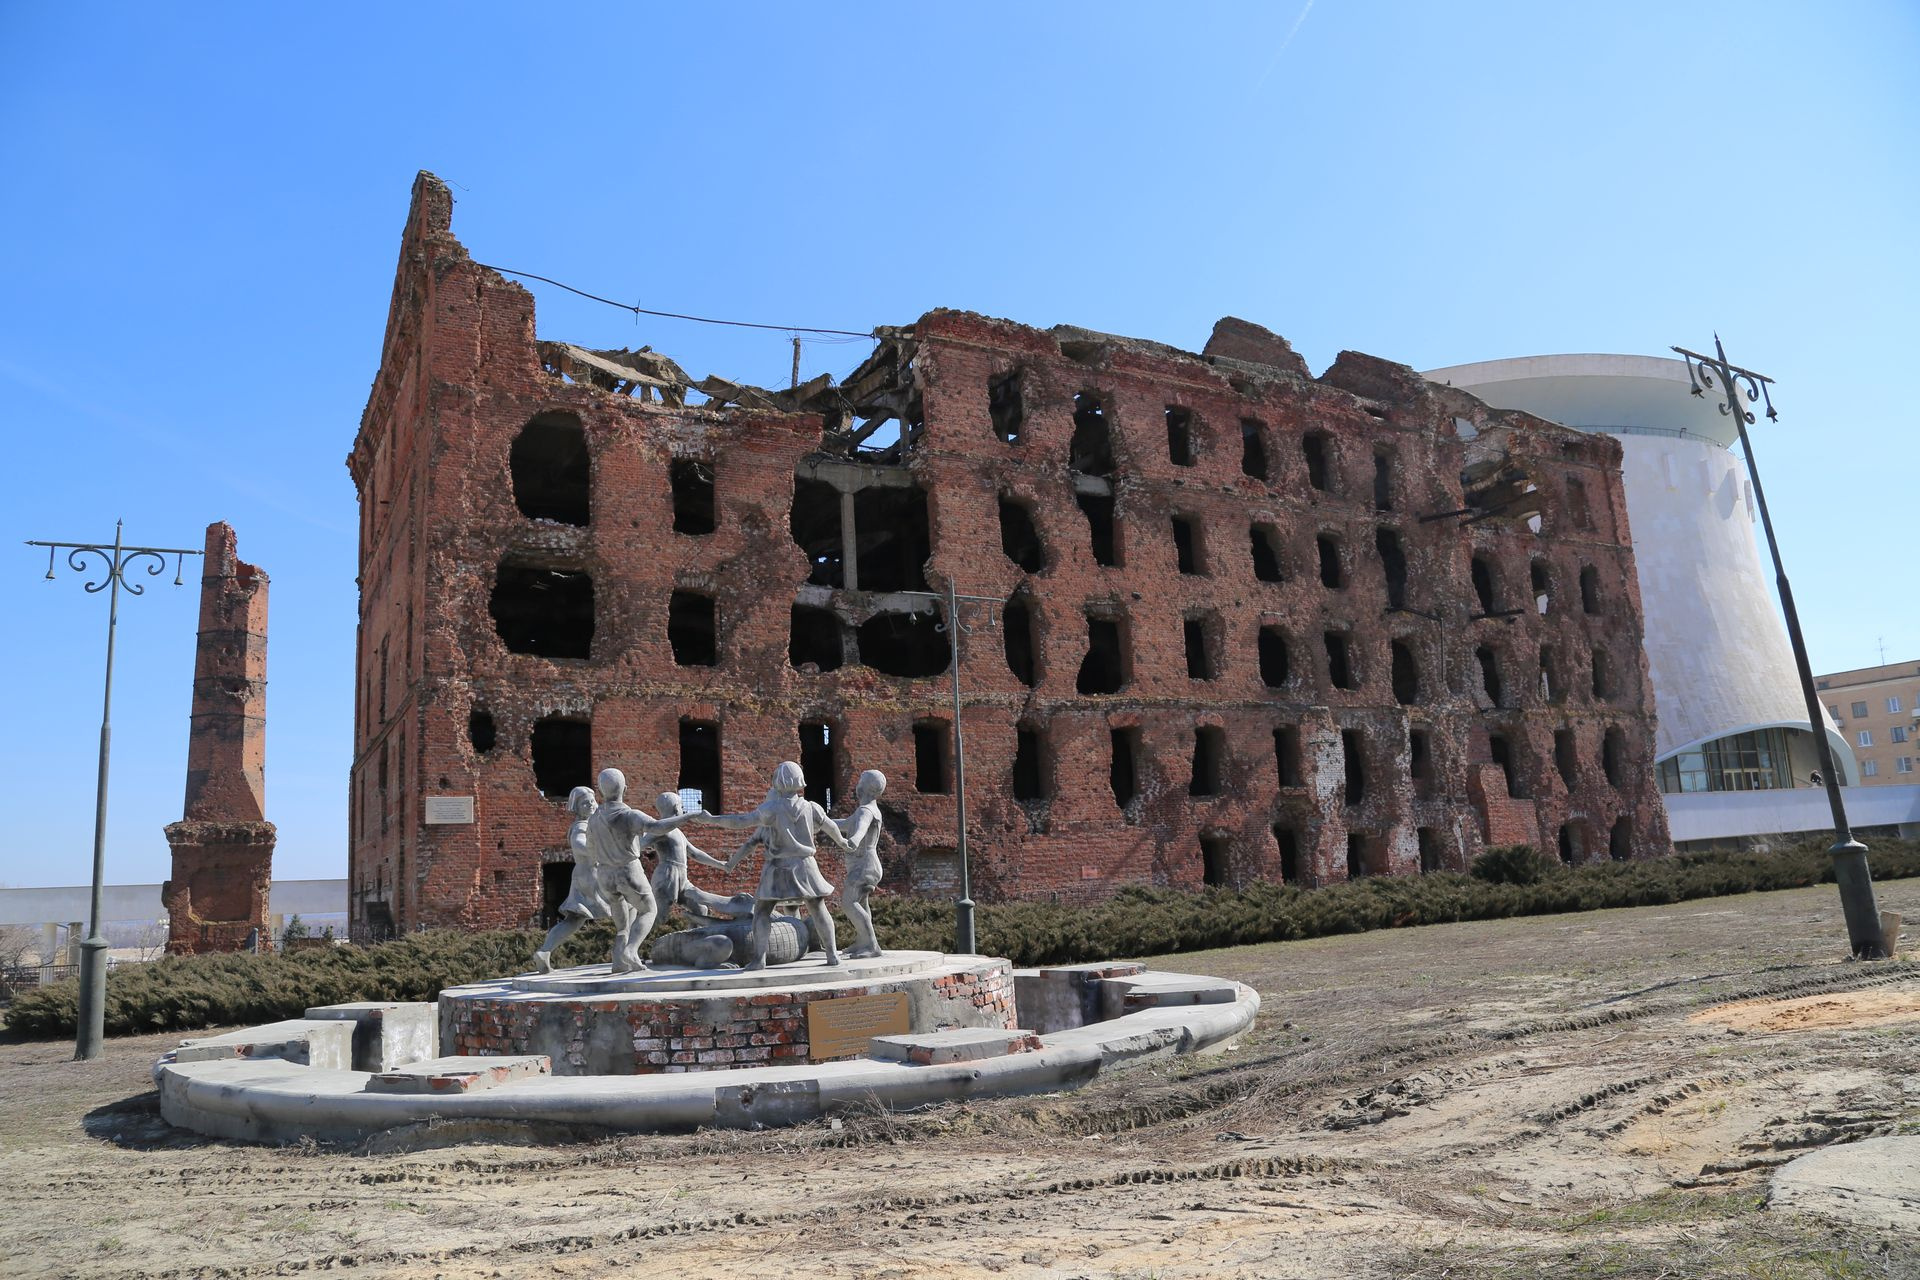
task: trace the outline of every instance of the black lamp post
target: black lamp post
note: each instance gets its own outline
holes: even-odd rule
[[[1865,845],[1854,838],[1849,825],[1794,600],[1773,528],[1747,429],[1756,419],[1748,404],[1763,403],[1770,422],[1779,418],[1770,401],[1771,378],[1728,363],[1721,340],[1715,335],[1716,354],[1710,357],[1676,346],[1671,348],[1685,358],[1695,397],[1713,389],[1722,396],[1719,412],[1733,418],[1746,459],[1761,520],[1776,573],[1777,586],[1809,718],[1809,725],[1832,814],[1836,842],[1830,850],[1853,955],[1859,959],[1878,959],[1887,956]]]
[[[102,933],[103,870],[110,755],[110,715],[118,598],[122,589],[134,596],[144,595],[144,584],[126,579],[127,568],[145,559],[152,562],[142,566],[147,577],[163,573],[165,555],[176,556],[175,586],[182,585],[184,555],[204,555],[200,550],[125,546],[120,539],[123,522],[117,521],[114,544],[72,544],[61,542],[30,541],[26,544],[50,550],[46,579],[55,579],[55,555],[64,549],[69,567],[82,574],[98,574],[99,578],[83,583],[87,593],[109,592],[109,608],[102,718],[100,731],[92,869],[89,931],[81,946],[75,1059],[96,1059],[103,1053],[107,942]],[[85,558],[98,555],[102,564],[89,568]]]
[[[960,668],[961,660],[960,635],[973,629],[960,622],[959,609],[961,602],[999,604],[998,598],[958,593],[951,577],[942,593],[906,591],[889,594],[946,601],[946,619],[937,626],[949,637],[956,806],[956,849],[960,874],[959,896],[955,903],[956,921],[956,954],[977,954],[974,902],[971,895],[970,859],[967,835],[965,764]],[[988,627],[993,625],[989,616]]]

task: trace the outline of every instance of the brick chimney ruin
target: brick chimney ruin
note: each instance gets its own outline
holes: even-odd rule
[[[170,919],[169,954],[242,950],[252,936],[269,947],[268,908],[275,829],[264,817],[264,755],[268,577],[260,569],[237,559],[235,530],[222,521],[207,528],[183,819],[164,828],[172,853],[172,876],[163,887],[163,903]]]

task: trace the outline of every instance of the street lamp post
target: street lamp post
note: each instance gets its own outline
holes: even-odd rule
[[[1723,397],[1719,413],[1733,418],[1745,456],[1761,521],[1776,574],[1777,586],[1808,714],[1809,725],[1832,814],[1836,842],[1830,850],[1853,955],[1859,959],[1885,958],[1886,952],[1865,846],[1852,836],[1801,629],[1746,427],[1756,421],[1749,404],[1763,403],[1770,422],[1779,419],[1770,399],[1771,378],[1728,363],[1721,340],[1715,335],[1716,355],[1706,356],[1678,346],[1671,348],[1685,358],[1695,397],[1715,389]]]
[[[184,555],[204,553],[193,549],[124,546],[122,539],[123,521],[117,521],[114,544],[78,544],[29,540],[26,545],[49,548],[47,580],[55,579],[55,556],[64,549],[69,567],[82,575],[98,573],[101,577],[83,583],[87,593],[109,592],[109,609],[102,716],[100,732],[92,868],[89,931],[82,943],[75,1059],[97,1059],[103,1051],[107,939],[102,934],[103,873],[110,758],[110,715],[118,597],[123,587],[129,595],[144,595],[144,584],[126,579],[126,570],[140,560],[152,561],[143,567],[147,577],[163,573],[165,555],[176,556],[175,586],[182,585]],[[88,568],[87,556],[100,556],[101,566]]]
[[[959,602],[999,604],[998,598],[959,593],[950,577],[944,593],[907,591],[890,594],[946,601],[946,621],[938,626],[949,636],[956,804],[956,850],[959,862],[960,893],[955,905],[956,953],[976,954],[977,946],[967,833],[966,793],[960,669],[961,661],[960,634],[971,630],[959,621]]]

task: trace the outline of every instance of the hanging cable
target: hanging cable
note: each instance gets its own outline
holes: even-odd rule
[[[476,262],[479,267],[506,275],[543,282],[585,298],[630,312],[637,316],[644,315],[718,325],[751,328],[791,333],[805,333],[835,335],[851,338],[874,339],[875,333],[803,326],[780,325],[712,318],[649,309],[599,296],[544,276]]]

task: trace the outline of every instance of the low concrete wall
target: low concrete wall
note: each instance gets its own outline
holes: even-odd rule
[[[1677,842],[1779,834],[1812,833],[1832,830],[1831,811],[1824,788],[1803,787],[1745,792],[1710,792],[1671,794],[1664,796],[1672,838]],[[1920,784],[1844,787],[1842,793],[1850,824],[1855,827],[1899,826],[1903,836],[1920,835]]]
[[[503,1082],[488,1089],[434,1096],[370,1092],[368,1073],[299,1066],[291,1062],[236,1059],[182,1063],[163,1059],[155,1068],[162,1115],[172,1124],[209,1135],[252,1142],[287,1142],[306,1138],[353,1143],[431,1121],[466,1123],[475,1135],[497,1137],[501,1124],[558,1133],[687,1131],[701,1126],[750,1128],[798,1123],[877,1104],[896,1111],[960,1100],[1060,1091],[1083,1086],[1104,1069],[1148,1059],[1220,1049],[1251,1025],[1261,1001],[1252,988],[1223,980],[1159,974],[1167,984],[1217,983],[1226,997],[1219,1003],[1148,1007],[1110,1022],[1095,1023],[1045,1036],[1038,1050],[973,1061],[921,1065],[862,1058],[841,1062],[641,1076],[547,1076]]]

